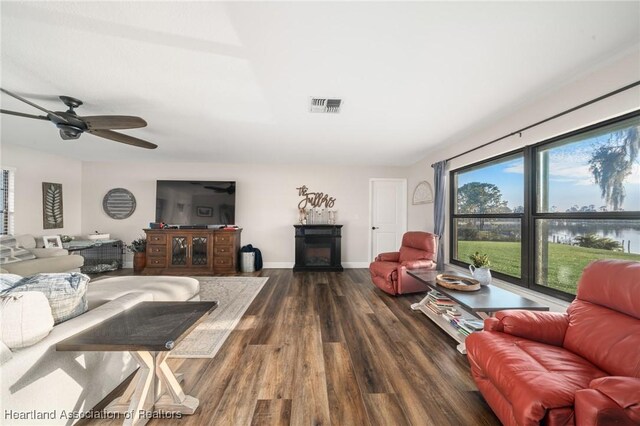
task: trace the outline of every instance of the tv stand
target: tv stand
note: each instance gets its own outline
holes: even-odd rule
[[[228,274],[237,272],[239,264],[238,257],[240,246],[242,229],[231,230],[209,229],[195,229],[145,229],[147,242],[146,255],[146,266],[142,273],[146,275],[201,275]]]

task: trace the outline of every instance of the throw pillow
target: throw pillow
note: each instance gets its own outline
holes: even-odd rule
[[[0,366],[7,362],[8,361],[12,358],[12,353],[10,350],[3,341],[0,340]]]
[[[37,257],[28,250],[23,248],[18,247],[18,242],[14,236],[5,235],[0,237],[0,263],[5,264],[12,263],[27,260],[35,259]]]
[[[40,292],[35,291],[33,292],[16,292],[0,297],[0,340],[7,346],[12,349],[16,349],[33,345],[47,336],[54,326],[54,322],[49,303],[45,295]]]
[[[0,292],[4,291],[13,287],[21,280],[24,278],[22,276],[8,273],[2,273],[0,276]]]
[[[48,300],[54,320],[56,325],[62,322],[75,317],[87,311],[88,307],[86,296],[87,285],[90,279],[88,276],[80,273],[44,273],[24,278],[11,288],[1,293],[2,295],[10,294],[17,291],[21,292],[28,291],[38,291],[44,294]]]

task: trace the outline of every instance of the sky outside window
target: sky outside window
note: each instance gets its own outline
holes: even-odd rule
[[[517,207],[524,205],[524,161],[521,153],[488,165],[486,165],[457,174],[458,189],[462,187],[466,184],[474,182],[485,183],[495,185],[500,191],[503,201],[507,201],[507,207],[512,210]]]
[[[541,150],[538,156],[538,162],[542,163],[544,154],[548,155],[549,167],[548,200],[548,212],[586,211],[595,207],[595,211],[614,211],[613,206],[602,197],[601,188],[596,182],[590,163],[601,148],[613,150],[620,149],[626,144],[638,144],[638,124],[631,125],[627,122],[624,126],[581,136],[579,140],[572,140]],[[629,173],[622,182],[625,196],[618,210],[631,211],[640,211],[640,158],[636,157],[631,163],[630,149],[626,149],[627,154],[620,157],[621,161],[630,161]],[[604,167],[615,169],[620,169],[621,165],[613,160],[603,163]]]

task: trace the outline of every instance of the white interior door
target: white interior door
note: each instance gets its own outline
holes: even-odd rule
[[[373,260],[379,253],[399,250],[403,234],[407,231],[407,181],[403,179],[393,179],[375,178],[370,181],[370,248],[370,259]]]

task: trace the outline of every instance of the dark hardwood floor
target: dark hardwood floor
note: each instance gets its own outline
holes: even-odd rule
[[[174,359],[169,361],[174,371],[185,373],[184,391],[200,399],[200,406],[194,415],[176,419],[151,420],[150,425],[427,425],[499,425],[498,421],[475,387],[466,358],[456,351],[454,341],[419,312],[412,311],[409,305],[421,299],[421,295],[391,297],[373,287],[367,269],[347,270],[341,273],[294,272],[282,270],[264,270],[258,274],[270,278],[214,359]],[[91,424],[121,424],[121,421],[95,421]]]

